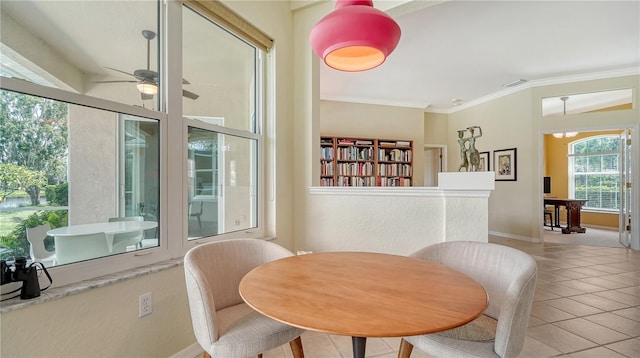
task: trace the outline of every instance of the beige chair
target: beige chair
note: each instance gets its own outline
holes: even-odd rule
[[[41,225],[33,228],[27,228],[26,232],[28,240],[30,244],[30,257],[33,262],[38,262],[45,263],[50,261],[52,264],[56,264],[56,252],[47,251],[44,244],[44,241],[47,236],[47,232],[52,229],[51,228],[48,222]]]
[[[489,306],[482,316],[466,325],[451,330],[433,334],[405,337],[401,341],[398,357],[408,358],[414,346],[434,357],[516,357],[521,352],[524,342],[534,294],[537,271],[536,261],[524,252],[505,246],[490,243],[455,241],[435,244],[424,248],[412,254],[411,257],[443,264],[472,277],[484,287],[489,296]]]
[[[138,231],[136,232],[131,232],[125,233],[115,234],[113,240],[113,252],[116,253],[125,252],[128,246],[134,246],[137,248],[142,248],[142,241],[144,237],[144,231]],[[128,221],[144,221],[144,218],[141,216],[133,216],[129,217],[113,217],[108,219],[109,222]]]
[[[300,336],[304,330],[295,328],[271,319],[255,311],[244,302],[239,293],[239,283],[246,273],[265,263],[293,255],[290,251],[274,243],[256,239],[239,239],[235,240],[221,241],[199,245],[188,251],[184,258],[184,266],[187,292],[194,333],[198,342],[205,352],[203,357],[226,358],[242,358],[256,356],[261,357],[263,353],[289,342],[294,358],[304,358]]]
[[[65,264],[83,261],[110,255],[108,247],[105,233],[98,233],[96,234],[73,235],[65,236],[55,236],[56,258],[57,264]]]

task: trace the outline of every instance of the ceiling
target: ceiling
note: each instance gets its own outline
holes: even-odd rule
[[[640,1],[437,1],[415,0],[389,10],[402,29],[402,36],[398,46],[384,64],[374,70],[352,73],[335,71],[322,64],[320,77],[321,99],[412,107],[434,112],[451,112],[499,94],[542,83],[547,84],[567,78],[573,80],[640,73]],[[38,46],[42,48],[39,59],[48,61],[39,65],[58,79],[65,77],[64,85],[81,92],[115,89],[131,91],[131,98],[140,99],[135,87],[118,84],[95,84],[99,80],[131,79],[131,77],[105,68],[110,67],[130,72],[145,66],[146,43],[139,29],[155,29],[157,19],[157,6],[151,1],[41,1],[37,2],[1,1],[2,9],[34,37],[16,37],[16,46]],[[210,69],[234,67],[235,61],[224,56],[232,51],[201,50],[207,57],[207,62],[191,59],[183,74],[191,83],[187,89],[202,94],[218,86],[214,81],[225,77],[225,71],[217,71],[214,78],[202,78],[202,73],[213,73]],[[195,34],[207,34],[193,21],[185,21],[185,29],[196,44],[206,43]],[[524,85],[507,89],[502,85],[520,79],[529,80]],[[460,106],[453,106],[451,99],[460,99]],[[155,56],[151,56],[151,68],[156,68]],[[201,61],[207,70],[197,70]],[[152,54],[157,43],[152,41]],[[42,46],[40,40],[50,46]],[[117,53],[108,50],[118,48]]]
[[[322,63],[321,70],[321,99],[412,107],[435,112],[450,112],[488,97],[515,90],[502,85],[521,79],[528,80],[523,86],[532,86],[538,83],[566,82],[567,76],[572,80],[588,79],[640,73],[640,1],[446,1],[397,16],[390,11],[402,29],[401,39],[396,49],[380,67],[369,71],[350,73],[333,70]],[[460,108],[452,104],[453,98],[461,100]]]

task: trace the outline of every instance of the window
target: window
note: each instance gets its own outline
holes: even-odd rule
[[[584,199],[588,200],[584,208],[589,209],[607,211],[619,210],[620,178],[620,137],[616,135],[606,135],[587,138],[571,143],[569,157],[570,191],[573,199]]]
[[[109,218],[124,217],[143,221],[141,233],[105,233],[108,252],[75,257],[63,263],[49,263],[58,285],[125,270],[182,255],[189,247],[188,240],[234,236],[260,236],[264,203],[261,198],[263,144],[262,131],[264,112],[264,55],[272,45],[272,40],[231,12],[222,3],[206,1],[174,2],[167,7],[164,1],[100,1],[78,2],[27,0],[0,2],[3,26],[0,41],[0,91],[34,103],[54,104],[65,110],[60,112],[42,112],[40,127],[56,124],[60,132],[45,139],[63,138],[56,162],[45,169],[43,179],[57,200],[46,203],[44,195],[36,195],[45,205],[52,204],[64,212],[51,216],[49,208],[37,209],[44,214],[37,220],[50,222],[54,228],[109,222]],[[6,244],[3,230],[0,234],[0,253],[9,257],[19,252]],[[23,229],[19,239],[21,253],[28,255],[29,246]],[[180,96],[167,85],[181,80],[183,88]],[[142,240],[116,247],[116,241],[130,243],[134,235]],[[44,245],[57,250],[54,239],[48,238]],[[17,140],[6,141],[3,131],[3,145],[21,143]],[[12,117],[3,112],[2,117],[10,122]],[[9,213],[2,207],[0,217]],[[184,228],[180,237],[176,228]],[[170,27],[172,36],[164,35]],[[8,108],[3,96],[3,110]],[[14,163],[6,159],[2,164]]]
[[[190,88],[209,94],[206,101],[195,101],[183,97],[183,110],[188,141],[186,175],[188,184],[187,203],[188,239],[191,240],[256,229],[260,225],[258,204],[259,190],[259,162],[262,138],[260,131],[262,120],[262,50],[228,31],[209,18],[198,13],[185,6],[183,10],[183,73],[191,84]],[[202,67],[203,60],[212,65]]]

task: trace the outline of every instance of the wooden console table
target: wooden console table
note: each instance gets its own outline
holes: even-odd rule
[[[554,205],[555,221],[555,226],[561,228],[563,234],[568,234],[572,232],[581,233],[585,233],[587,229],[580,226],[581,208],[588,200],[571,199],[549,198],[544,198],[544,205]],[[567,227],[561,227],[559,222],[560,216],[560,206],[564,206],[567,211]]]

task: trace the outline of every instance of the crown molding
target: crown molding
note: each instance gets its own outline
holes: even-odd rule
[[[629,68],[597,72],[582,74],[553,77],[529,81],[521,85],[509,88],[466,102],[462,105],[451,108],[444,112],[433,112],[436,113],[445,113],[449,114],[497,99],[530,88],[569,83],[585,81],[628,76],[635,75],[640,75],[640,68],[635,67]],[[425,110],[427,113],[432,111]]]
[[[640,75],[640,67],[630,67],[621,69],[581,74],[553,77],[529,81],[517,86],[503,89],[482,97],[470,100],[458,106],[447,108],[441,108],[431,107],[429,103],[412,101],[389,100],[385,99],[361,97],[337,96],[321,96],[321,100],[325,100],[354,103],[414,108],[422,109],[428,113],[450,114],[455,112],[473,107],[527,89],[537,87],[560,84],[602,79],[628,76],[635,75]]]
[[[326,100],[344,102],[366,104],[380,105],[402,107],[412,108],[416,108],[425,110],[430,104],[422,102],[401,101],[395,100],[391,100],[372,98],[360,97],[338,96],[321,96],[321,100]]]

